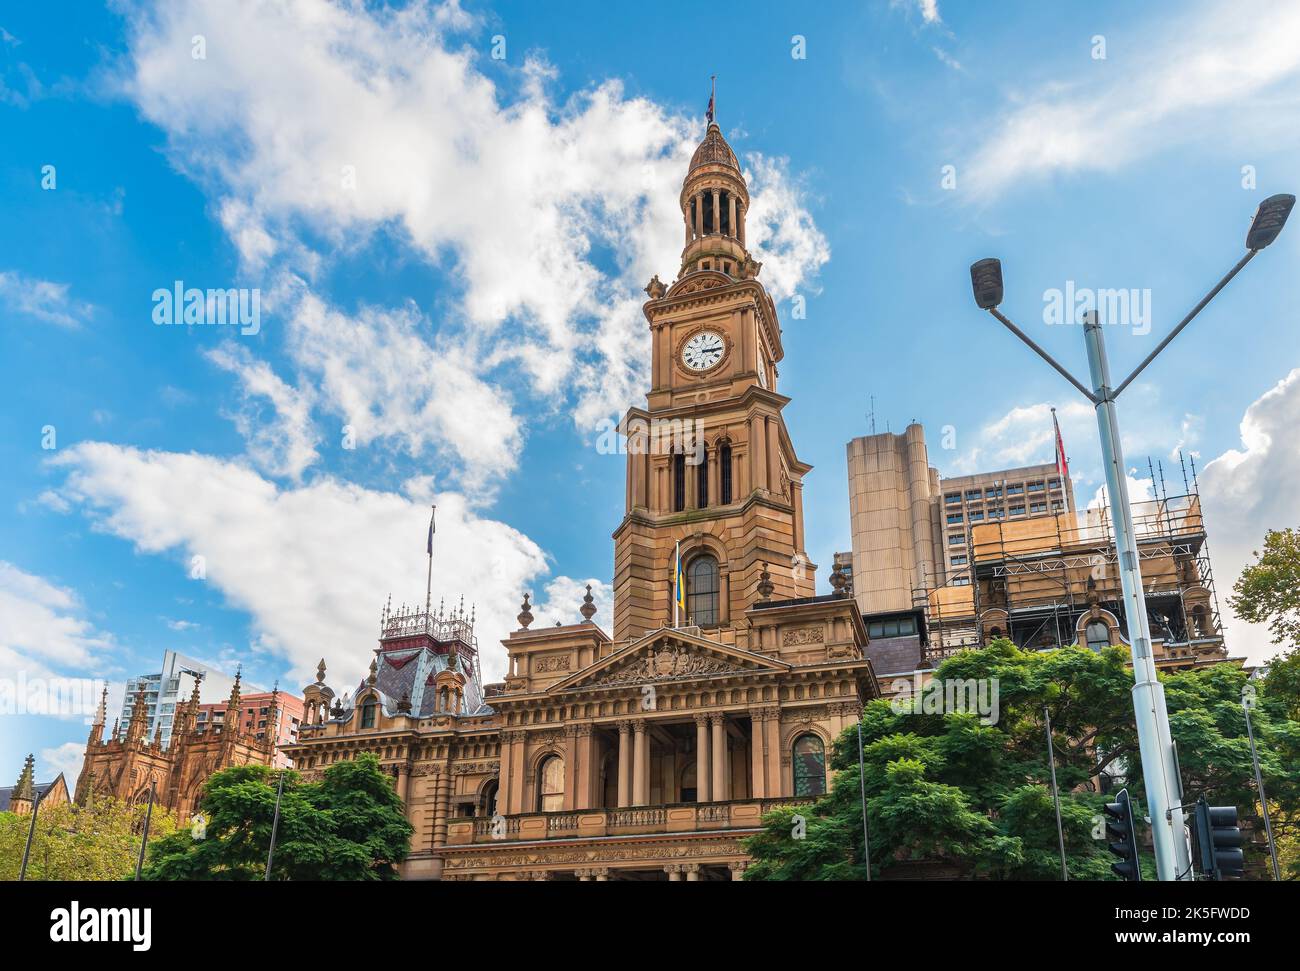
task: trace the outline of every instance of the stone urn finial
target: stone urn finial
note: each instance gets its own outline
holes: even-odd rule
[[[597,608],[594,603],[591,584],[586,584],[586,591],[580,611],[584,619],[584,623],[591,623],[593,617],[597,612]]]
[[[408,692],[404,691],[398,704],[397,709],[398,712],[404,714],[410,714],[412,707],[411,700]]]
[[[529,594],[525,593],[523,602],[521,605],[521,612],[517,615],[517,619],[520,625],[520,630],[527,630],[534,618],[530,608],[529,598]]]
[[[768,570],[768,564],[763,561],[759,581],[757,588],[761,602],[768,602],[775,588],[771,580],[771,576]]]

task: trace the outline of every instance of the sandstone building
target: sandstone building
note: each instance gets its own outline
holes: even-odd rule
[[[75,799],[80,804],[99,795],[109,795],[130,802],[146,802],[152,788],[156,805],[184,820],[196,812],[203,785],[213,773],[232,766],[250,764],[270,764],[276,753],[275,738],[241,726],[241,677],[237,674],[225,707],[224,725],[205,726],[198,723],[202,678],[194,680],[190,699],[176,709],[171,725],[170,744],[164,744],[162,722],[156,722],[153,737],[148,734],[148,709],[143,688],[138,688],[131,718],[123,733],[115,723],[111,734],[104,738],[107,687],[90,731],[82,771],[77,784]],[[267,724],[277,724],[281,703],[278,690],[270,694]]]
[[[777,364],[783,359],[780,323],[746,244],[747,187],[735,155],[714,123],[690,163],[680,197],[684,237],[681,266],[671,286],[651,279],[644,308],[654,351],[646,406],[629,409],[622,426],[628,449],[625,515],[613,534],[615,605],[610,634],[597,625],[589,591],[581,623],[534,630],[527,596],[519,613],[519,628],[504,641],[510,664],[504,683],[481,686],[473,618],[463,611],[384,609],[378,649],[367,678],[341,699],[325,683],[325,664],[304,692],[305,716],[297,743],[284,748],[309,779],[334,762],[373,752],[392,774],[415,831],[404,875],[415,879],[720,880],[740,878],[747,863],[741,840],[759,830],[762,813],[784,800],[806,800],[826,791],[828,749],[841,731],[856,722],[864,700],[878,695],[861,615],[835,570],[832,595],[815,597],[815,568],[805,552],[802,481],[812,468],[798,458],[782,413],[791,400],[779,393]],[[685,602],[676,604],[674,579],[680,548]]]

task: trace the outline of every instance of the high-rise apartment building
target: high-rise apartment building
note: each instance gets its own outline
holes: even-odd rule
[[[162,745],[165,749],[170,741],[174,716],[178,705],[190,696],[196,675],[203,677],[202,694],[210,698],[219,698],[228,694],[233,686],[233,678],[203,662],[168,649],[164,654],[160,671],[135,677],[127,681],[124,701],[119,721],[119,732],[124,732],[131,721],[135,703],[141,696],[146,707],[146,732],[151,739],[161,726]]]

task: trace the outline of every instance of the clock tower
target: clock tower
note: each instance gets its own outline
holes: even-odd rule
[[[710,124],[690,163],[680,197],[685,240],[680,271],[670,287],[655,277],[646,288],[649,299],[643,308],[652,336],[651,386],[645,407],[630,408],[621,425],[628,451],[625,517],[615,533],[615,641],[623,641],[674,623],[675,552],[681,545],[687,604],[677,623],[701,628],[709,636],[744,647],[749,636],[743,613],[760,595],[780,600],[814,596],[814,569],[805,552],[801,480],[812,468],[797,458],[782,412],[789,400],[777,392],[777,365],[784,357],[775,305],[758,278],[761,268],[746,248],[746,219],[751,199],[736,157],[716,124]]]

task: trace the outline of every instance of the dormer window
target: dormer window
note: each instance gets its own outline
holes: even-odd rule
[[[373,698],[368,698],[362,706],[360,727],[364,729],[369,728],[374,728],[376,725],[377,713],[377,704]]]

